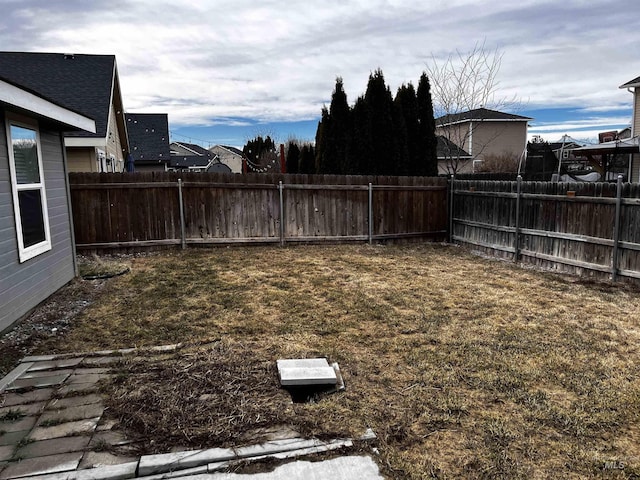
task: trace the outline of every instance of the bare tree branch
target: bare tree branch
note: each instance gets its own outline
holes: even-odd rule
[[[426,71],[430,79],[437,133],[443,136],[464,150],[469,150],[469,144],[473,136],[473,132],[483,120],[482,118],[475,119],[464,127],[451,125],[444,127],[446,121],[451,122],[453,116],[476,109],[483,108],[494,110],[518,110],[521,104],[515,95],[511,97],[500,96],[498,76],[504,54],[499,49],[489,50],[484,41],[476,44],[469,52],[456,51],[443,60],[437,59],[433,54],[431,63],[427,64]],[[448,173],[455,174],[462,166],[461,152],[457,151],[446,156]],[[481,154],[488,143],[477,147],[470,153],[475,160]]]

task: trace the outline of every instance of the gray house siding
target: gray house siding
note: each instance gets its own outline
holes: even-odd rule
[[[40,123],[39,127],[51,238],[52,249],[20,264],[19,260],[10,179],[9,166],[4,117],[4,112],[0,107],[0,253],[0,303],[3,307],[0,311],[0,331],[6,329],[53,293],[74,278],[74,255],[71,238],[71,221],[67,200],[66,179],[61,141],[58,131],[51,129]]]

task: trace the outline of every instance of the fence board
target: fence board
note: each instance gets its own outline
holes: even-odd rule
[[[368,237],[368,183],[374,184],[374,236],[380,240],[421,237],[427,239],[444,240],[446,233],[446,213],[447,191],[446,180],[441,178],[409,177],[404,178],[364,176],[255,174],[241,175],[223,174],[146,172],[122,174],[69,174],[76,239],[79,248],[123,248],[177,245],[181,240],[180,206],[177,181],[181,178],[184,207],[184,226],[187,245],[280,242],[280,221],[283,221],[285,241],[302,242],[317,241],[366,241]],[[283,181],[284,216],[281,220],[278,184]]]
[[[516,214],[519,214],[520,244],[523,262],[557,270],[586,275],[608,276],[612,271],[616,206],[616,185],[607,183],[575,183],[521,182],[520,212],[516,212],[517,194],[517,182],[455,180],[454,185],[453,234],[456,241],[469,244],[487,253],[510,258],[515,257],[515,240]],[[640,263],[640,185],[624,184],[622,197],[619,259],[617,269],[618,275],[636,278]]]

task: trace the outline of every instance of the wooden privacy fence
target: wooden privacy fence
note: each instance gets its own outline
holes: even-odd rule
[[[70,184],[76,245],[78,249],[100,250],[114,248],[150,247],[170,245],[206,245],[242,243],[262,243],[367,241],[421,237],[442,240],[446,238],[447,220],[447,179],[416,177],[378,177],[356,176],[253,174],[155,173],[99,174],[71,173]]]
[[[624,277],[640,279],[640,185],[624,183],[619,179],[617,184],[601,183],[572,183],[524,182],[520,180],[510,182],[453,180],[453,186],[450,190],[450,224],[451,240],[463,244],[468,244],[492,254],[502,256],[556,270],[599,276]]]

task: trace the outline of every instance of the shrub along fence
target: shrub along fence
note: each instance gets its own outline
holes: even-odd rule
[[[468,245],[490,254],[505,257],[551,269],[586,275],[640,279],[640,185],[624,183],[619,179],[618,183],[564,183],[511,181],[507,182],[454,180],[450,195],[450,240]]]
[[[262,243],[371,241],[415,238],[445,240],[447,232],[447,180],[442,178],[317,175],[172,173],[147,173],[103,174],[70,173],[70,185],[77,250],[103,250],[107,249],[173,246]]]

